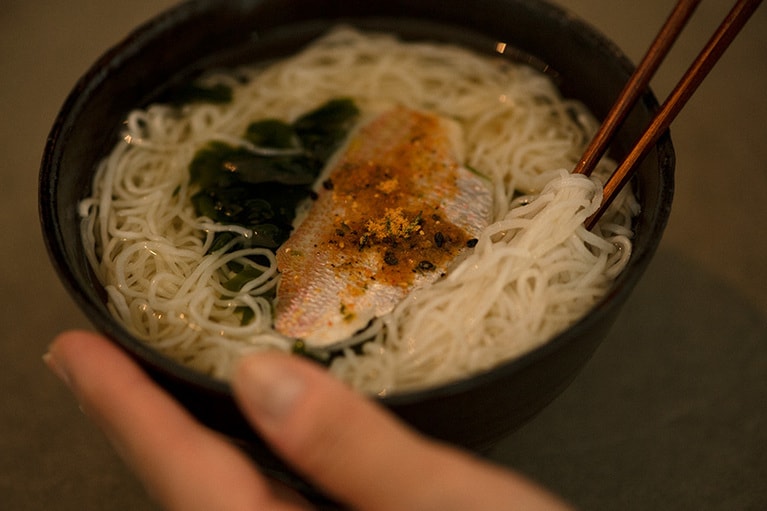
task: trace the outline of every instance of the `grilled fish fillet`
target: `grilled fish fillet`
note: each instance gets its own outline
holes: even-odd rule
[[[277,253],[277,265],[281,275],[277,291],[275,329],[286,336],[301,339],[310,347],[327,347],[347,338],[367,325],[374,318],[388,313],[413,289],[433,282],[440,277],[488,223],[492,199],[488,182],[462,166],[463,152],[460,127],[456,122],[433,114],[394,106],[378,115],[357,129],[328,165],[316,199],[305,218]]]

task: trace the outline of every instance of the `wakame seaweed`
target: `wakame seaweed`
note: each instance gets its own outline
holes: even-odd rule
[[[274,119],[264,119],[253,122],[247,128],[244,136],[257,150],[236,147],[220,142],[212,142],[197,152],[189,168],[191,182],[201,189],[191,198],[197,214],[223,224],[233,224],[253,230],[253,236],[247,240],[247,245],[275,250],[289,237],[298,203],[312,194],[311,188],[328,159],[343,141],[359,115],[359,110],[351,99],[341,98],[331,100],[290,123]],[[218,250],[234,238],[232,233],[218,233],[211,250]]]

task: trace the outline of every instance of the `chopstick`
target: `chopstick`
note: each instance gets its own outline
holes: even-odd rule
[[[656,113],[649,125],[629,153],[604,185],[602,202],[599,209],[584,222],[587,229],[592,228],[612,202],[618,193],[633,175],[638,165],[667,129],[760,4],[762,0],[739,0],[733,7]],[[699,1],[681,0],[676,7],[648,52],[655,55],[645,57],[639,67],[651,68],[650,75],[654,72],[673,41]],[[623,116],[638,99],[643,90],[636,91],[633,76],[639,74],[641,79],[635,81],[641,84],[645,79],[644,87],[649,80],[648,70],[638,68],[616,102],[615,110],[619,110]],[[605,122],[595,137],[601,139],[589,146],[581,160],[595,165],[606,149],[609,139],[618,127],[612,125],[616,121],[609,118],[611,125],[604,127]],[[589,173],[582,170],[588,168],[586,164],[575,168],[581,173]],[[607,136],[607,142],[600,140]]]
[[[701,0],[680,0],[663,25],[640,63],[626,84],[578,163],[572,172],[588,175],[593,171],[602,155],[606,152],[608,146],[617,131],[631,109],[645,90],[655,72],[662,62]]]

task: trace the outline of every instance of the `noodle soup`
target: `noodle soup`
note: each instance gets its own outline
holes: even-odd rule
[[[487,180],[492,191],[490,221],[467,254],[433,284],[410,292],[394,309],[355,334],[358,344],[323,358],[332,373],[364,392],[381,395],[437,385],[472,375],[532,350],[577,321],[605,294],[631,257],[632,219],[639,209],[631,190],[625,190],[591,233],[581,226],[598,205],[601,194],[599,179],[612,169],[611,161],[603,161],[592,179],[569,174],[597,126],[594,118],[581,103],[564,98],[544,74],[498,56],[479,55],[452,45],[403,42],[388,34],[360,32],[341,26],[294,56],[272,64],[207,73],[197,85],[203,90],[231,90],[231,101],[152,105],[128,115],[122,139],[101,164],[94,178],[92,195],[81,202],[83,242],[90,262],[108,295],[110,312],[133,334],[161,352],[201,372],[225,381],[235,360],[246,353],[267,349],[296,350],[296,340],[273,329],[273,296],[280,279],[273,248],[249,246],[253,231],[201,215],[192,202],[200,187],[190,180],[190,166],[198,154],[212,143],[253,150],[243,135],[252,122],[275,118],[288,124],[332,100],[349,97],[363,114],[390,103],[454,120],[461,126],[466,166]],[[229,286],[235,268],[252,268],[254,277],[236,288]],[[223,232],[231,236],[225,249],[211,250]]]

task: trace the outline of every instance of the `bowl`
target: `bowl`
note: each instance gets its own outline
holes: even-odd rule
[[[42,229],[52,261],[68,291],[96,328],[128,352],[158,382],[205,424],[227,435],[252,455],[266,472],[304,490],[311,488],[281,463],[249,427],[235,405],[229,386],[185,367],[161,355],[131,335],[112,318],[105,305],[104,292],[90,268],[81,243],[77,203],[89,193],[96,164],[115,145],[122,120],[130,109],[147,103],[171,86],[188,80],[206,68],[267,60],[290,54],[340,21],[361,28],[394,32],[407,39],[429,39],[459,43],[483,52],[492,52],[498,40],[515,48],[516,56],[549,73],[566,96],[581,100],[599,117],[604,116],[634,67],[613,43],[571,13],[552,4],[534,0],[420,0],[368,0],[362,3],[333,0],[278,0],[224,1],[202,0],[183,3],[143,25],[102,56],[80,80],[66,100],[50,132],[40,169],[39,204]],[[634,181],[642,211],[636,220],[635,246],[629,265],[588,315],[541,347],[476,376],[425,390],[405,392],[377,399],[381,405],[427,435],[482,453],[536,414],[566,388],[599,345],[656,251],[671,210],[675,160],[671,138],[666,134],[644,160]],[[617,159],[627,152],[658,106],[653,94],[648,91],[631,113],[612,146],[612,155]]]

